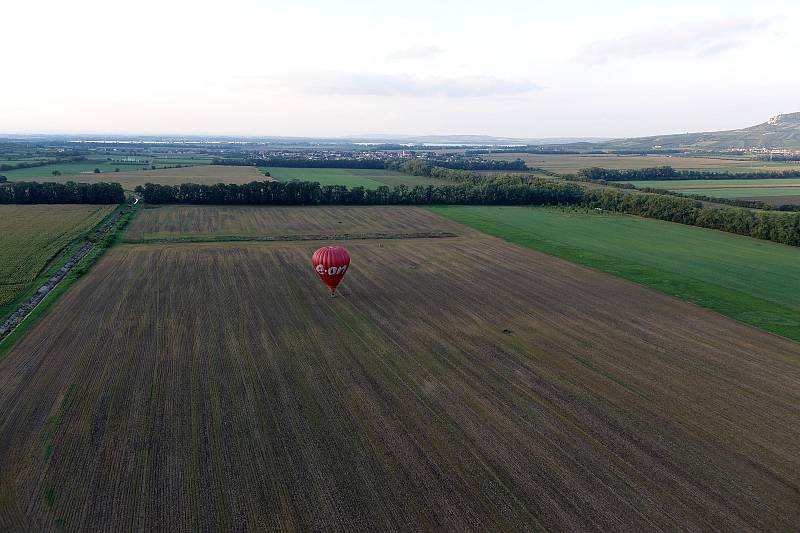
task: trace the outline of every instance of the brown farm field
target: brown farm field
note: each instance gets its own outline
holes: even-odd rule
[[[70,204],[72,205],[0,205],[0,318],[12,311],[13,303],[19,300],[31,287],[50,263],[59,258],[67,245],[98,224],[113,211],[116,206]]]
[[[71,181],[92,183],[97,182],[119,182],[126,191],[133,191],[135,187],[149,182],[166,185],[176,185],[189,182],[201,184],[232,183],[248,183],[254,181],[271,180],[255,167],[247,166],[201,165],[176,168],[149,170],[141,170],[120,172],[86,173],[49,177],[45,180],[62,182]]]
[[[237,240],[303,240],[327,238],[367,238],[444,236],[473,231],[433,214],[426,210],[412,207],[375,206],[353,207],[217,206],[171,205],[158,207],[147,206],[129,227],[125,237],[127,242],[214,241]]]
[[[309,266],[310,253],[324,241],[119,245],[60,299],[0,362],[0,530],[360,530],[614,530],[792,530],[800,521],[800,345],[610,276],[470,231],[451,238],[356,240],[346,243],[354,262],[337,298],[331,299]],[[385,211],[386,221],[416,219],[415,209]],[[344,233],[361,226],[355,214]]]
[[[529,167],[540,168],[561,174],[574,173],[583,168],[598,167],[613,169],[636,169],[663,166],[670,166],[677,169],[716,172],[742,172],[767,171],[800,170],[800,163],[789,163],[706,157],[661,156],[598,155],[594,154],[582,155],[567,155],[516,153],[490,154],[489,159],[508,160],[523,159]]]

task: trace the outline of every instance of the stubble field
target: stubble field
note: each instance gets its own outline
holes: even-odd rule
[[[615,278],[469,231],[456,238],[348,241],[353,263],[337,298],[331,300],[308,263],[319,242],[290,242],[120,245],[53,307],[0,364],[0,529],[151,530],[470,530],[789,530],[800,521],[800,346]]]
[[[400,237],[447,236],[468,230],[464,227],[419,208],[383,206],[344,207],[228,206],[205,206],[171,205],[145,208],[129,227],[125,238],[127,242],[141,243],[152,242],[269,240],[304,240],[334,238],[352,239]]]

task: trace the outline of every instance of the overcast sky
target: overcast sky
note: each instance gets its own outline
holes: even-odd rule
[[[0,133],[107,133],[331,136],[376,133],[439,134],[482,134],[523,137],[590,136],[612,137],[736,128],[762,122],[774,114],[800,111],[800,70],[796,67],[800,44],[800,3],[796,0],[549,1],[521,0],[404,0],[273,1],[267,0],[140,0],[132,3],[101,0],[3,0],[0,10],[3,20],[0,86]]]

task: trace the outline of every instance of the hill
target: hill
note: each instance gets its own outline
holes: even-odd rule
[[[760,124],[742,129],[712,132],[676,134],[624,139],[618,139],[598,144],[597,147],[612,149],[652,149],[656,147],[667,149],[711,150],[764,148],[769,149],[781,148],[800,149],[800,112],[778,115]]]

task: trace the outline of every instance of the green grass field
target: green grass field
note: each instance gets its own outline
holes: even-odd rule
[[[800,249],[727,233],[631,216],[547,208],[494,207],[432,207],[433,212],[508,241],[616,275],[711,309],[737,320],[800,341]]]
[[[137,165],[129,165],[92,161],[87,162],[54,164],[36,167],[4,171],[3,174],[11,181],[21,181],[35,179],[53,178],[52,172],[57,169],[63,176],[74,175],[79,175],[83,173],[93,173],[95,168],[99,168],[102,173],[109,173],[114,174],[115,169],[119,168],[120,172],[142,168]]]
[[[361,186],[365,188],[373,189],[384,185],[393,186],[403,184],[410,186],[421,185],[432,185],[453,184],[442,180],[438,180],[420,176],[413,176],[406,174],[392,171],[376,169],[351,169],[274,167],[267,169],[276,181],[316,181],[323,185],[344,185],[350,187]]]

